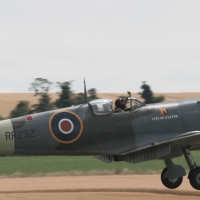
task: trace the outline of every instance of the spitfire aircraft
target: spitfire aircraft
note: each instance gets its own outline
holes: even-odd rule
[[[186,173],[185,169],[181,165],[173,164],[172,158],[184,155],[190,170],[188,176],[189,182],[193,188],[200,190],[200,168],[195,162],[190,152],[192,150],[196,150],[200,149],[200,99],[190,99],[173,102],[169,102],[150,104],[146,105],[133,97],[129,94],[126,100],[126,107],[123,112],[114,113],[111,99],[97,99],[84,104],[20,117],[0,121],[0,154],[5,155],[92,155],[104,162],[124,161],[133,164],[150,160],[162,159],[166,165],[161,174],[161,182],[168,188],[173,189],[180,186]]]

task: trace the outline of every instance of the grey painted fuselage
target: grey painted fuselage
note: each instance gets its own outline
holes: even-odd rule
[[[123,155],[128,152],[132,152],[144,149],[176,137],[189,131],[195,131],[200,130],[200,99],[191,99],[173,102],[145,105],[141,107],[124,112],[118,113],[111,113],[100,115],[94,115],[89,104],[82,105],[30,115],[6,120],[0,122],[0,145],[3,144],[0,148],[0,154],[29,155]],[[64,136],[57,139],[59,132],[62,127],[62,119],[67,121],[67,117],[61,117],[65,114],[72,116],[70,119],[71,127],[66,131],[62,133]],[[71,128],[78,129],[73,133]],[[70,133],[76,134],[71,138]],[[62,139],[66,136],[67,139]],[[73,120],[75,120],[73,125]]]

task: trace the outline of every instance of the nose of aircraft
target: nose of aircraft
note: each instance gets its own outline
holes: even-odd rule
[[[6,155],[13,154],[14,150],[14,138],[10,137],[8,137],[8,135],[10,136],[13,132],[13,127],[10,119],[6,119],[8,120],[4,120],[0,121],[0,155]]]

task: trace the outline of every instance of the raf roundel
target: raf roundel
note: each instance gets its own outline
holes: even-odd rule
[[[67,144],[75,142],[81,135],[83,130],[83,125],[82,121],[79,116],[72,112],[68,111],[61,111],[63,112],[59,112],[55,113],[50,117],[49,124],[50,131],[54,139],[61,143],[63,143]]]
[[[59,130],[64,134],[69,134],[73,131],[74,127],[73,122],[71,120],[64,118],[66,119],[63,119],[59,121],[59,125],[57,126],[59,126]]]

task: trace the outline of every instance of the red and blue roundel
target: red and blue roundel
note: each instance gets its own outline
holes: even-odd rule
[[[63,143],[72,143],[78,139],[81,136],[83,128],[83,124],[82,121],[79,116],[72,112],[68,111],[63,111],[55,113],[50,117],[49,124],[50,131],[52,135],[58,142]]]

